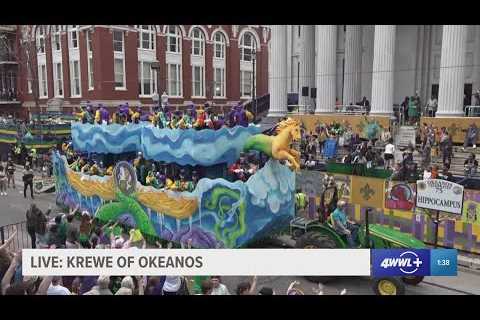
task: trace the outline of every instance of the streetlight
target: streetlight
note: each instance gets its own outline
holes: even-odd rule
[[[256,50],[257,49],[253,48],[252,53],[253,75],[252,74],[253,80],[253,100],[255,113],[254,116],[254,122],[256,121],[257,117],[257,111],[256,92],[256,85],[255,87],[256,81],[255,77],[256,73]]]
[[[153,97],[152,98],[153,101],[157,104],[159,101],[160,83],[160,63],[159,61],[155,61],[151,63],[151,69],[156,71],[157,85],[156,91],[157,91]]]

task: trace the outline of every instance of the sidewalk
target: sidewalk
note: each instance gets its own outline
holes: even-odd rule
[[[480,256],[472,254],[464,253],[458,253],[457,262],[458,266],[461,266],[469,269],[469,271],[480,274]]]

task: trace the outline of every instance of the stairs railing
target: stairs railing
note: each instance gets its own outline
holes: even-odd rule
[[[255,116],[257,122],[264,116],[268,113],[270,102],[270,94],[267,94],[260,97],[258,97],[249,101],[244,104],[245,109],[253,113]]]

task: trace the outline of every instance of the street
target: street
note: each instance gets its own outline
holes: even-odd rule
[[[8,195],[6,196],[0,196],[0,226],[26,221],[25,215],[27,210],[32,202],[29,194],[30,190],[27,190],[27,198],[23,198],[23,191],[22,170],[18,165],[17,167],[15,177],[16,190],[12,188],[7,189]],[[35,202],[42,211],[46,211],[49,205],[55,206],[55,193],[45,193],[43,194],[34,194],[35,198]],[[40,174],[37,171],[36,174]]]

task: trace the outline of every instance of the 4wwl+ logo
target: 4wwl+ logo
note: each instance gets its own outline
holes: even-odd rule
[[[373,276],[399,276],[428,275],[430,271],[430,254],[429,250],[421,249],[416,250],[414,249],[405,250],[399,249],[378,249],[372,251],[372,258]]]
[[[397,267],[398,265],[400,271],[407,275],[415,273],[423,263],[419,257],[416,253],[411,251],[407,251],[402,253],[399,258],[386,258],[381,262],[381,267],[386,269],[390,267]]]

